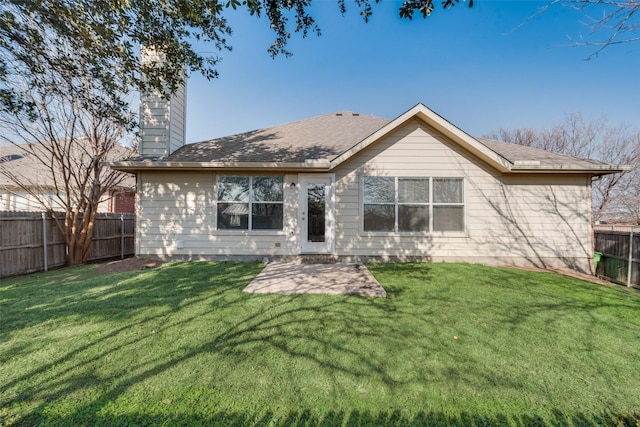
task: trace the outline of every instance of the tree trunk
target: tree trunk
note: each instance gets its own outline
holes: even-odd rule
[[[76,226],[68,230],[68,237],[67,246],[68,250],[67,259],[67,266],[75,266],[85,264],[89,257],[91,248],[96,214],[96,209],[93,207],[87,207],[83,216],[67,225],[75,224]]]
[[[75,266],[84,264],[87,261],[84,259],[84,249],[81,244],[76,244],[72,246],[74,247],[69,246],[69,251],[67,255],[67,266]]]

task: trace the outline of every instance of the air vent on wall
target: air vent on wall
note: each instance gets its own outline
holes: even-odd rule
[[[20,159],[24,157],[23,156],[18,154],[11,154],[9,155],[8,155],[0,157],[0,163],[2,163]]]

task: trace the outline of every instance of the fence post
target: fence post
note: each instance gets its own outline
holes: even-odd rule
[[[627,287],[631,287],[631,277],[632,273],[633,257],[633,245],[634,233],[634,229],[632,226],[630,231],[629,250],[628,261],[627,282]]]
[[[48,264],[47,243],[47,223],[46,214],[47,213],[43,212],[41,213],[43,228],[43,244],[44,266],[44,272],[48,271]]]
[[[121,232],[121,259],[124,259],[124,228],[125,230],[124,224],[124,215],[121,214],[120,216]]]

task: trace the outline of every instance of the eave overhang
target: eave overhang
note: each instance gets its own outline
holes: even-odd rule
[[[512,162],[499,154],[422,104],[418,104],[330,162],[333,169],[370,145],[391,132],[412,118],[417,118],[451,140],[459,146],[479,159],[503,174],[548,174],[561,173],[599,175],[617,173],[630,170],[631,166],[612,165],[606,164],[590,166],[586,168],[582,165],[565,164],[561,165],[546,165],[536,161],[518,161]]]
[[[108,163],[110,167],[116,170],[128,172],[147,171],[191,171],[214,170],[227,170],[244,171],[248,170],[281,171],[328,172],[331,168],[330,162],[326,160],[310,160],[303,162],[175,162],[153,161],[146,160],[144,161],[121,161]]]
[[[465,150],[502,174],[583,174],[596,176],[624,172],[632,169],[631,166],[604,164],[583,165],[569,163],[563,164],[549,164],[536,160],[517,160],[512,162],[451,123],[424,105],[420,103],[407,111],[332,160],[322,159],[308,159],[303,162],[173,162],[160,159],[126,160],[108,163],[111,168],[126,172],[149,171],[199,171],[206,170],[284,172],[329,172],[336,168],[398,128],[411,119],[417,118]]]
[[[587,168],[569,165],[554,166],[542,165],[533,165],[521,166],[515,165],[509,169],[509,173],[518,174],[548,174],[552,173],[573,174],[604,175],[625,172],[633,169],[632,166],[624,165],[610,165],[605,164],[601,165],[595,165],[592,167]]]

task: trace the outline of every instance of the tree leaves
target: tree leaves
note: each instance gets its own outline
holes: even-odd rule
[[[64,61],[49,64],[48,68],[32,70],[21,68],[19,74],[11,76],[11,86],[22,95],[19,102],[28,103],[28,108],[12,107],[11,102],[5,102],[0,114],[0,142],[13,144],[17,153],[30,160],[24,168],[15,168],[10,164],[0,165],[0,174],[5,176],[49,213],[62,233],[69,248],[69,263],[84,262],[89,253],[93,223],[99,204],[109,198],[109,191],[121,185],[125,175],[109,168],[105,162],[128,156],[131,152],[119,144],[124,136],[123,123],[130,123],[129,117],[122,117],[122,124],[112,118],[129,107],[121,100],[123,94],[114,91],[113,98],[121,102],[112,106],[104,92],[105,85],[91,74],[96,71],[88,64],[85,51],[74,51],[62,40],[54,40],[49,46],[55,50],[50,54]],[[64,218],[53,214],[54,210],[64,210]],[[38,53],[41,60],[44,53]]]
[[[271,56],[290,55],[287,45],[292,33],[300,33],[304,38],[312,33],[320,35],[320,28],[309,12],[313,0],[44,0],[38,1],[6,0],[0,4],[0,109],[30,109],[23,92],[11,82],[26,70],[37,85],[47,84],[39,75],[46,75],[46,70],[55,65],[58,73],[71,81],[81,73],[84,80],[93,79],[101,89],[98,98],[85,100],[85,106],[106,117],[111,116],[122,122],[129,119],[128,105],[121,96],[135,90],[157,90],[167,96],[183,83],[185,73],[198,72],[208,78],[218,77],[217,67],[222,53],[231,49],[227,39],[233,33],[224,15],[245,9],[250,15],[266,18],[276,37],[268,50]],[[400,9],[400,17],[411,19],[416,10],[425,18],[434,10],[433,0],[407,0]],[[164,62],[142,66],[139,53],[142,45],[162,54]],[[366,23],[373,12],[373,2],[369,0],[355,0],[355,4]],[[207,44],[207,53],[201,53],[194,45],[195,41]],[[442,7],[449,8],[460,0],[445,0]],[[346,13],[346,0],[338,0],[339,9]],[[77,59],[82,62],[82,67],[78,67]],[[129,128],[136,123],[128,123]]]
[[[411,20],[415,11],[419,12],[423,18],[427,18],[434,11],[434,5],[433,0],[408,0],[403,2],[403,3],[399,10],[400,17]],[[444,9],[449,9],[459,2],[459,0],[445,0],[441,2]],[[473,0],[469,0],[469,8],[473,7]]]
[[[197,39],[214,46],[218,52],[230,49],[225,38],[232,32],[221,14],[223,7],[215,0],[166,1],[148,0],[115,1],[101,0],[45,0],[38,2],[9,0],[0,6],[0,87],[2,108],[22,108],[24,95],[13,83],[15,77],[28,74],[34,79],[34,85],[44,85],[43,77],[48,69],[55,65],[56,72],[70,80],[82,73],[84,80],[93,79],[101,89],[99,97],[85,100],[85,106],[106,117],[111,115],[121,121],[128,118],[129,108],[122,95],[134,90],[158,90],[165,93],[173,92],[183,82],[185,69],[199,71],[209,79],[218,76],[215,67],[219,60],[217,55],[203,55],[193,50],[192,43]],[[141,73],[139,50],[140,45],[150,46],[163,52],[167,61],[148,68],[144,79]]]

